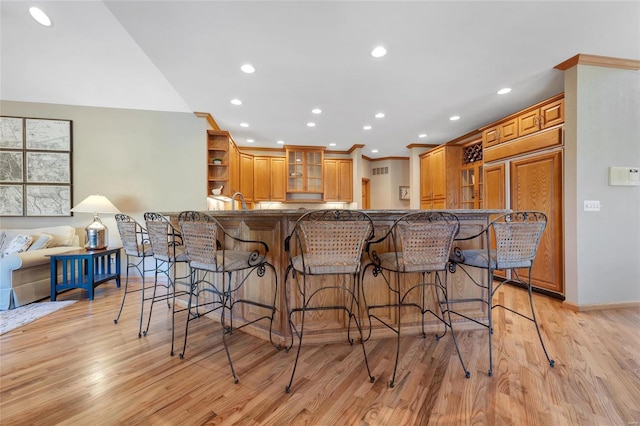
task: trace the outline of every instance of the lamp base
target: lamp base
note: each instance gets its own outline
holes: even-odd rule
[[[108,245],[108,231],[107,227],[103,225],[98,215],[96,214],[93,222],[85,228],[86,232],[86,241],[85,248],[91,250],[105,249]]]

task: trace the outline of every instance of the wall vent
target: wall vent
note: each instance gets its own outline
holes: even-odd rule
[[[389,172],[388,167],[381,167],[377,168],[373,168],[372,171],[372,175],[377,175],[388,174]]]

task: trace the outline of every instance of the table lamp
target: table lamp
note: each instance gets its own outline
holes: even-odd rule
[[[108,228],[102,222],[98,214],[101,213],[116,214],[121,212],[104,196],[98,195],[91,195],[71,209],[72,212],[81,213],[94,213],[94,219],[92,223],[86,227],[86,241],[85,248],[90,249],[105,249],[108,245]]]

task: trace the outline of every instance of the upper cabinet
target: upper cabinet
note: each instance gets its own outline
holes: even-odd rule
[[[450,146],[443,145],[425,153],[420,156],[420,172],[421,182],[420,186],[421,204],[421,209],[434,209],[457,208],[458,202],[459,176],[459,169],[461,162],[461,147],[452,145]]]
[[[353,168],[351,159],[324,159],[324,201],[329,202],[353,202]]]
[[[232,141],[229,133],[225,131],[220,131],[208,130],[207,139],[207,196],[212,195],[212,190],[223,186],[222,195],[231,196],[230,187],[230,164],[231,158],[229,151]]]
[[[264,201],[286,201],[285,178],[285,157],[256,156],[254,159],[254,172],[253,176],[254,182],[254,196],[253,198],[255,202]]]
[[[543,105],[530,111],[523,113],[518,116],[519,130],[519,135],[523,136],[560,124],[564,123],[564,99],[560,99]]]
[[[482,129],[482,138],[483,146],[486,148],[543,130],[564,123],[564,101],[563,94],[561,94],[517,113],[490,125]]]
[[[513,139],[518,137],[518,121],[515,117],[511,119],[497,124],[487,129],[483,133],[483,141],[485,146],[490,146]]]
[[[324,192],[323,177],[324,148],[314,148],[290,146],[286,148],[287,176],[287,193],[320,193]]]
[[[246,201],[253,201],[254,197],[254,156],[249,154],[240,153],[239,182],[240,182],[239,187],[240,192],[244,195]]]

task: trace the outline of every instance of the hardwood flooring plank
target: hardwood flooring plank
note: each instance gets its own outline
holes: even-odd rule
[[[88,302],[86,292],[76,289],[59,295],[59,300],[78,299],[77,303],[0,336],[0,424],[65,425],[89,424],[192,425],[287,425],[291,424],[418,425],[630,425],[640,423],[640,308],[578,312],[563,309],[560,302],[536,294],[534,298],[546,346],[557,367],[549,367],[532,323],[499,308],[494,313],[495,328],[493,337],[494,377],[488,377],[488,333],[487,329],[456,331],[459,347],[472,377],[465,378],[449,332],[438,341],[432,333],[425,337],[403,333],[395,388],[388,388],[395,355],[395,338],[372,338],[365,343],[375,383],[369,383],[359,343],[320,344],[304,342],[291,394],[285,393],[298,346],[287,352],[240,331],[226,337],[240,383],[234,385],[222,341],[220,325],[207,317],[192,321],[185,358],[180,360],[186,313],[176,315],[175,356],[170,356],[171,315],[166,306],[155,306],[148,335],[138,338],[139,293],[130,294],[118,325],[113,323],[123,290],[107,284],[99,287],[94,300]],[[505,285],[495,300],[524,309],[528,308],[527,292]]]

